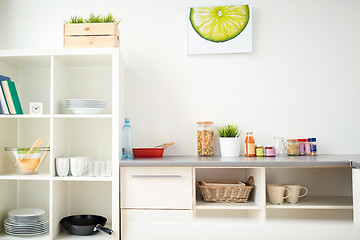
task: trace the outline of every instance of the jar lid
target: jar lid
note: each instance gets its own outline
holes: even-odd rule
[[[198,122],[196,123],[198,124],[213,124],[213,121],[200,121]]]
[[[297,143],[298,141],[298,139],[288,139],[288,143],[289,142]]]
[[[269,148],[274,148],[274,146],[272,145],[267,145],[264,147]]]
[[[308,138],[309,142],[316,142],[316,138],[309,138],[309,140]]]
[[[306,142],[307,139],[298,139],[298,142]]]
[[[263,147],[263,145],[256,145],[255,147],[257,148],[258,147]]]

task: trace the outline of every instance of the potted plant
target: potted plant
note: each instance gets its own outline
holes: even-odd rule
[[[219,133],[220,144],[221,156],[228,157],[236,157],[240,155],[240,139],[239,137],[241,132],[239,129],[238,125],[232,124],[225,124],[217,129],[218,135]]]
[[[119,47],[119,32],[118,25],[121,20],[119,21],[116,20],[110,12],[109,14],[105,16],[92,14],[86,19],[75,15],[70,17],[71,20],[65,21],[64,28],[64,48],[98,48],[115,47]]]

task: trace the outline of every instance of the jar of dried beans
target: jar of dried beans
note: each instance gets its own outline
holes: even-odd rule
[[[211,121],[205,121],[201,122],[197,122],[198,126],[197,135],[197,145],[198,155],[201,156],[213,156],[214,154],[214,133],[212,129],[212,126],[213,122]]]

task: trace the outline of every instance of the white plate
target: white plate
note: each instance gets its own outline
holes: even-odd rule
[[[16,236],[31,236],[43,234],[48,232],[49,230],[39,232],[33,233],[23,233],[9,232],[5,230],[5,233]]]
[[[10,226],[14,227],[16,226],[23,227],[21,226],[29,227],[47,225],[49,224],[49,220],[46,220],[46,219],[42,221],[32,222],[15,222],[15,223],[10,221],[9,219],[5,219],[4,222],[4,226]]]
[[[29,217],[41,216],[45,214],[45,211],[41,209],[31,208],[17,208],[19,209],[14,209],[8,212],[9,217],[12,216],[16,218],[17,217],[19,218],[26,217],[24,218]]]
[[[73,112],[71,113],[78,114],[97,114],[102,113],[100,112],[104,110],[103,108],[67,108]]]

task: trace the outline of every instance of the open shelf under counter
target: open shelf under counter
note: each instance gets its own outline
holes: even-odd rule
[[[110,240],[113,239],[113,236],[107,234],[101,231],[93,235],[82,236],[72,235],[64,231],[55,237],[55,240],[108,240],[106,239]],[[111,225],[106,224],[105,227],[110,228],[111,230]]]
[[[50,240],[49,233],[42,234],[38,235],[30,236],[16,236],[8,234],[4,233],[6,232],[1,232],[3,233],[0,233],[0,240],[19,240],[28,239],[45,240]]]
[[[50,175],[48,174],[42,174],[24,175],[13,173],[8,173],[10,174],[4,173],[6,174],[1,174],[0,177],[1,180],[46,180],[50,180]]]
[[[85,118],[89,118],[98,119],[96,118],[104,119],[108,119],[112,118],[112,114],[54,114],[53,117],[56,118],[67,118],[72,119]]]
[[[50,118],[50,114],[38,114],[40,115],[34,114],[12,114],[8,115],[2,114],[1,116],[0,114],[0,119],[4,118],[5,119],[43,119]]]
[[[337,209],[342,209],[344,210],[349,209],[353,209],[353,201],[351,196],[307,196],[301,199],[300,199],[298,203],[297,204],[293,204],[285,203],[277,205],[269,203],[268,202],[266,208],[271,209],[330,209],[328,210]]]
[[[84,176],[76,177],[72,176],[60,177],[56,176],[52,178],[54,179],[52,180],[59,181],[80,181],[101,182],[110,182],[114,179],[110,176],[111,177],[100,177],[102,176],[96,177]]]
[[[244,203],[224,203],[210,202],[206,202],[202,200],[198,200],[196,203],[196,209],[212,209],[210,210],[221,209],[223,210],[227,209],[231,210],[232,209],[237,209],[242,210],[240,209],[247,210],[260,210],[262,207],[257,203],[253,201],[251,201]]]

